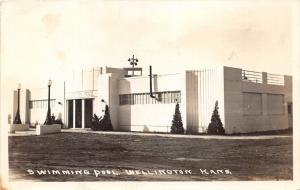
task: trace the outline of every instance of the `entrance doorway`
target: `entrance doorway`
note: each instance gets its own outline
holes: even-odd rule
[[[81,99],[77,99],[76,101],[75,99],[75,128],[82,128],[82,101]]]
[[[85,107],[85,128],[91,128],[92,123],[93,111],[93,99],[85,99],[85,103],[84,101]]]
[[[292,128],[293,126],[293,106],[291,102],[289,102],[288,105],[288,128]]]
[[[93,99],[75,99],[73,100],[67,100],[68,102],[68,107],[67,105],[68,113],[68,128],[90,128],[92,123],[93,109]]]
[[[73,100],[67,100],[67,103],[68,107],[67,105],[68,115],[68,128],[73,128]]]

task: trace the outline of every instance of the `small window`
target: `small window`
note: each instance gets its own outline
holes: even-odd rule
[[[287,109],[288,107],[288,114],[292,114],[293,110],[292,109],[292,105],[293,104],[289,103]]]

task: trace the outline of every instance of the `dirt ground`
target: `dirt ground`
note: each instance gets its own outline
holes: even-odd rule
[[[245,180],[292,180],[293,162],[292,136],[282,138],[252,139],[221,139],[183,138],[155,136],[144,136],[113,134],[73,133],[65,133],[37,136],[9,136],[9,165],[11,181],[23,180],[48,181],[210,181]]]

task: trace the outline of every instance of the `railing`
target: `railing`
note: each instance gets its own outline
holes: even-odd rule
[[[284,85],[284,77],[283,75],[271,74],[267,74],[267,84],[276,85]]]
[[[263,79],[262,74],[261,72],[250,71],[246,70],[242,70],[242,80],[246,82],[259,83],[263,83]]]

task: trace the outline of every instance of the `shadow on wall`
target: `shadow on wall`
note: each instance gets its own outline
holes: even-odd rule
[[[30,124],[31,122],[31,113],[29,105],[29,101],[31,100],[31,94],[30,90],[27,89],[26,92],[26,101],[25,105],[26,109],[25,118],[25,122],[26,124]]]
[[[187,111],[186,110],[187,116],[186,114],[187,124],[186,133],[189,134],[196,134],[198,133],[200,128],[199,129],[200,124],[199,119],[199,113],[200,115],[202,110],[200,110],[198,99],[199,95],[199,86],[198,81],[199,73],[195,72],[187,72],[187,82],[186,86],[187,96],[187,103],[186,107]],[[204,131],[199,131],[202,132]]]
[[[154,80],[152,84],[153,84],[152,92],[155,94],[153,94],[155,98],[154,99],[160,102],[162,101],[162,97],[161,94],[156,94],[154,93],[158,92],[158,81],[157,74],[154,74],[153,76],[153,80]],[[149,92],[151,91],[150,88],[151,88],[149,85]]]
[[[158,84],[157,80],[158,82],[157,76],[158,78],[157,74],[153,74],[153,81],[154,79],[153,86],[153,92],[157,92],[158,90]],[[150,88],[150,86],[148,87]],[[150,89],[148,90],[150,91]]]
[[[121,102],[119,102],[119,105],[121,108],[122,109],[118,109],[119,111],[118,115],[119,125],[118,127],[113,125],[114,129],[117,129],[121,131],[131,131],[131,116],[132,112],[131,107],[131,103],[132,105],[134,100],[132,96],[129,97],[132,98],[125,103],[129,103],[128,104],[122,105],[120,104]],[[122,81],[122,88],[129,92],[128,94],[131,93],[131,85],[129,81],[125,79],[125,80]],[[120,99],[118,100],[120,101]],[[121,112],[123,113],[120,113]]]
[[[58,117],[58,119],[62,119],[62,114],[63,113],[59,112]]]
[[[12,119],[11,123],[13,123],[13,121],[16,115],[17,109],[17,92],[15,89],[13,92],[13,106]]]
[[[10,114],[8,114],[8,124],[12,124],[12,115]]]

